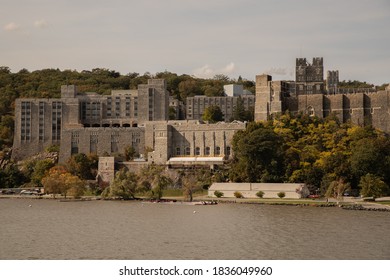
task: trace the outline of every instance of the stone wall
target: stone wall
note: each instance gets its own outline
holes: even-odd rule
[[[89,154],[93,153],[99,156],[110,155],[117,155],[121,154],[124,155],[126,147],[133,146],[138,154],[143,154],[144,152],[145,142],[144,129],[139,127],[132,128],[88,128],[66,129],[62,130],[62,136],[60,148],[60,161],[63,162],[67,160],[72,154],[79,153]]]

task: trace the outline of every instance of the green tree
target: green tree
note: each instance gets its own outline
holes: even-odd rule
[[[169,120],[173,120],[177,119],[177,112],[175,108],[170,106],[169,109],[168,114]]]
[[[122,169],[116,173],[115,176],[114,180],[111,184],[109,188],[109,196],[114,197],[120,197],[124,199],[126,199],[135,198],[135,194],[141,189],[138,186],[139,178],[135,173]]]
[[[134,159],[137,153],[134,147],[130,145],[126,147],[125,148],[125,157],[126,161],[130,161]]]
[[[236,106],[234,107],[233,112],[232,118],[229,120],[232,121],[236,120],[241,121],[253,121],[254,115],[252,111],[254,111],[254,107],[248,110],[247,111],[244,105],[244,101],[240,95],[237,100]]]
[[[234,157],[231,170],[232,170],[231,177],[234,181],[259,182],[277,182],[282,180],[283,168],[283,139],[275,133],[272,129],[266,128],[260,124],[250,124],[246,131],[235,134],[233,138],[233,145]]]
[[[0,128],[0,148],[9,147],[12,145],[13,138],[14,124],[14,120],[12,116],[10,115],[3,115],[2,117],[1,115]]]
[[[82,153],[78,153],[71,156],[68,160],[66,165],[67,169],[70,173],[79,177],[82,179],[86,180],[91,179],[95,179],[95,175],[93,171],[97,169],[98,159],[96,155],[90,155],[88,156]]]
[[[375,198],[384,196],[389,194],[390,193],[390,189],[388,185],[379,177],[369,173],[361,177],[359,184],[360,189],[360,194],[364,197],[373,197]]]
[[[342,199],[343,195],[346,191],[350,190],[350,184],[345,182],[344,181],[343,179],[339,179],[332,182],[330,184],[325,195],[327,197],[332,197],[338,199]]]
[[[202,116],[202,120],[211,123],[215,123],[221,121],[223,121],[223,117],[224,117],[220,107],[216,105],[212,105],[208,107],[207,107],[204,112]]]
[[[163,190],[167,188],[168,186],[173,184],[173,180],[166,174],[164,166],[152,164],[141,169],[140,174],[140,179],[141,185],[144,190],[148,190],[151,198],[156,199],[161,199],[163,194]]]
[[[46,174],[54,165],[53,161],[49,159],[45,159],[43,160],[39,160],[36,162],[31,175],[31,182],[39,186],[41,186],[42,182],[42,179]]]
[[[23,174],[17,167],[14,163],[10,163],[4,166],[4,168],[0,168],[0,188],[14,188],[19,186],[23,184],[26,180],[26,179]]]

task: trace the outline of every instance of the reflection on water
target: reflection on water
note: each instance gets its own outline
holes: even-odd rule
[[[390,242],[388,236],[390,229],[389,212],[347,211],[337,208],[225,204],[206,206],[171,205],[134,202],[102,201],[72,202],[60,202],[53,200],[0,199],[1,222],[0,227],[0,259],[390,259]]]

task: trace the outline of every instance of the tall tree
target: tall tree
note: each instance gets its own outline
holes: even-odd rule
[[[212,105],[208,107],[207,107],[204,112],[202,116],[202,120],[211,123],[215,123],[221,121],[223,121],[223,117],[224,117],[220,107],[216,105]]]
[[[122,197],[120,198],[126,199],[135,198],[135,195],[139,188],[138,186],[139,178],[135,173],[122,169],[116,173],[115,176],[114,181],[113,181],[108,189],[109,193],[109,196],[116,197]]]
[[[234,135],[233,142],[234,159],[232,169],[233,169],[232,176],[238,176],[230,179],[253,182],[276,182],[282,180],[283,168],[283,163],[282,159],[283,151],[283,139],[275,133],[272,129],[266,128],[260,125],[254,124],[246,129],[246,131]]]
[[[375,198],[384,196],[390,194],[390,189],[388,185],[379,177],[369,173],[364,176],[362,176],[359,183],[359,187],[361,188],[360,194],[364,197],[373,197]]]
[[[233,114],[231,119],[229,120],[232,121],[236,120],[241,121],[253,121],[254,117],[254,108],[251,108],[248,110],[247,111],[244,105],[244,101],[240,95],[237,100],[237,103],[233,110]]]
[[[172,179],[166,174],[164,166],[154,165],[156,164],[151,164],[141,169],[140,174],[140,179],[141,185],[144,189],[149,191],[151,198],[156,199],[161,199],[163,194],[163,190],[167,188],[168,186],[173,184]]]

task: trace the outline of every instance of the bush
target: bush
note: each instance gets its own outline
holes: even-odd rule
[[[277,194],[279,198],[284,198],[285,196],[285,192],[280,192]]]
[[[220,191],[216,190],[214,193],[214,195],[218,198],[222,198],[220,197],[224,196],[224,193]]]
[[[257,197],[262,198],[263,198],[264,194],[264,192],[262,191],[258,191],[256,194]]]
[[[243,198],[243,196],[241,192],[236,191],[235,193],[234,191],[234,196],[237,198]]]
[[[60,146],[58,145],[51,145],[45,148],[46,152],[52,153],[55,152],[59,153],[60,149]]]

